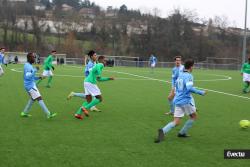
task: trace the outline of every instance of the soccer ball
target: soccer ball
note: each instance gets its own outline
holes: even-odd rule
[[[250,125],[250,121],[246,120],[241,120],[239,123],[240,127],[243,128],[248,128]]]

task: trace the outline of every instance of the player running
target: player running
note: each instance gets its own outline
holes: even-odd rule
[[[53,76],[52,70],[54,71],[55,68],[54,67],[52,63],[54,60],[55,54],[56,56],[56,52],[54,49],[51,53],[51,55],[50,53],[46,59],[45,58],[44,64],[43,66],[44,70],[42,74],[43,77],[48,77],[48,81],[46,87],[49,88],[51,87],[51,84]],[[37,85],[39,85],[41,81],[40,79],[37,83]]]
[[[29,117],[31,116],[29,113],[31,107],[34,102],[37,101],[43,110],[47,117],[47,118],[51,118],[56,116],[56,113],[51,113],[46,106],[43,100],[39,91],[36,86],[35,81],[43,78],[41,77],[36,77],[36,73],[38,69],[34,68],[33,68],[32,64],[35,62],[35,58],[34,53],[28,53],[27,58],[27,63],[25,63],[24,68],[24,77],[23,75],[24,81],[24,85],[25,89],[29,95],[30,97],[30,98],[23,112],[21,112],[21,116],[24,117]]]
[[[85,78],[88,77],[89,74],[92,69],[96,64],[97,59],[97,55],[95,51],[91,50],[92,51],[89,51],[88,55],[90,59],[87,64],[84,71]],[[73,97],[87,98],[85,97],[87,96],[83,93],[78,93],[72,92],[68,95],[67,100],[69,100]],[[97,106],[94,106],[89,109],[92,111],[100,111],[98,112],[102,111],[97,108],[95,107]]]
[[[243,75],[243,80],[244,84],[243,93],[247,93],[249,92],[249,88],[248,90],[250,83],[250,52],[248,52],[248,62],[247,62],[242,65],[241,72],[242,77]]]
[[[86,116],[89,116],[88,110],[92,107],[95,106],[101,102],[102,100],[101,92],[97,85],[97,81],[105,81],[114,80],[114,78],[107,78],[101,77],[101,74],[104,67],[106,63],[105,58],[104,56],[99,56],[98,59],[98,64],[95,65],[90,72],[87,78],[85,78],[84,82],[84,86],[87,103],[85,101],[75,114],[75,118],[79,119],[83,119],[82,113],[83,111]],[[91,98],[94,97],[96,98]]]
[[[173,100],[175,96],[175,89],[176,81],[179,76],[179,75],[182,71],[183,73],[184,67],[182,64],[181,56],[177,56],[174,58],[175,62],[175,66],[172,70],[172,87],[168,97],[168,99],[170,106],[170,111],[164,114],[168,115],[172,115],[174,114],[174,110],[175,106],[173,102]]]
[[[4,64],[7,66],[7,65],[4,60],[4,55],[5,57],[4,52],[5,54],[5,48],[0,48],[0,75],[1,77],[4,73],[4,71],[1,65]]]
[[[186,122],[183,127],[178,133],[178,137],[190,137],[187,133],[188,131],[192,126],[197,117],[196,113],[196,109],[193,103],[191,93],[199,94],[204,96],[206,93],[206,91],[199,90],[193,87],[193,77],[191,73],[193,69],[194,61],[192,60],[187,60],[185,63],[185,68],[183,73],[180,73],[179,77],[176,82],[176,96],[174,100],[175,106],[174,116],[174,120],[166,125],[164,128],[159,129],[158,133],[158,137],[155,141],[155,143],[159,143],[164,140],[164,135],[168,133],[169,131],[181,123],[181,118],[186,114],[190,116],[190,119],[186,121]]]

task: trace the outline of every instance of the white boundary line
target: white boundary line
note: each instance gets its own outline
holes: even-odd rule
[[[250,100],[250,97],[242,96],[229,93],[219,91],[210,89],[203,88],[197,87],[195,88],[201,89],[212,92],[225,95],[236,97],[244,99],[246,99]],[[117,73],[120,74],[124,74],[133,76],[147,79],[152,80],[158,81],[160,82],[171,83],[171,82],[163,80],[153,78],[149,77],[142,76],[138,75],[125,72],[113,71],[106,70],[106,71],[111,72]]]
[[[129,75],[132,76],[145,79],[148,80],[158,81],[161,82],[168,83],[170,84],[171,82],[159,79],[143,76],[130,73],[125,72],[113,71],[109,70],[105,70],[105,71],[110,72],[121,74]],[[196,88],[201,89],[215,93],[226,95],[234,97],[236,97],[244,99],[250,100],[250,97],[242,96],[229,93],[219,91],[210,89],[202,88],[198,87]],[[79,76],[63,75],[56,75],[59,76],[66,76],[75,77],[79,77]],[[11,71],[17,72],[21,72],[23,71],[19,71],[15,69],[11,69]],[[80,68],[78,67],[74,66],[76,67],[74,68]],[[72,67],[74,67],[73,65]]]
[[[211,76],[225,77],[221,79],[214,79],[200,80],[195,80],[195,82],[208,82],[223,81],[227,81],[232,79],[232,77],[224,75],[209,74],[205,74]],[[83,67],[75,66],[67,66],[70,67],[77,68],[81,68]],[[146,80],[151,80],[153,79],[143,78]],[[105,70],[103,71],[111,72],[113,71]],[[130,79],[129,77],[128,79]]]
[[[54,74],[54,76],[65,77],[79,78],[83,78],[83,76],[72,75],[58,74]],[[120,77],[122,78],[114,78],[117,80],[129,80],[140,81],[145,80],[143,81],[147,80],[151,80],[149,79],[140,79],[130,78],[126,78],[122,77],[124,78]],[[20,71],[17,69],[11,69],[11,71],[18,72],[18,73],[22,73],[22,71]],[[36,74],[41,74],[39,73],[38,73]]]

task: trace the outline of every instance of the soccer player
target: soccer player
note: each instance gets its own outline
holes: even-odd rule
[[[172,70],[172,87],[168,97],[168,99],[170,106],[170,112],[164,113],[167,115],[173,115],[174,111],[174,105],[173,100],[175,96],[175,87],[176,81],[179,76],[179,75],[182,71],[183,73],[184,67],[182,64],[181,56],[177,56],[174,58],[175,62],[175,66]]]
[[[30,97],[30,98],[23,112],[21,112],[21,116],[24,117],[29,117],[31,116],[29,113],[31,107],[34,102],[37,101],[48,118],[52,118],[56,116],[56,113],[51,113],[46,106],[43,100],[39,91],[36,86],[35,81],[43,78],[41,77],[36,77],[36,73],[38,69],[38,66],[37,69],[32,66],[32,65],[35,61],[35,58],[34,53],[28,53],[27,56],[27,63],[25,63],[24,68],[24,77],[23,75],[24,81],[24,85],[25,89],[29,95]]]
[[[46,59],[45,59],[43,67],[44,69],[42,76],[44,77],[48,77],[48,81],[46,87],[49,88],[51,87],[51,84],[53,76],[52,70],[54,71],[55,68],[54,67],[52,63],[54,60],[55,54],[56,56],[56,52],[54,49],[52,52],[51,50],[51,55],[50,53]],[[43,80],[40,80],[37,82],[37,86],[41,81]]]
[[[0,75],[1,77],[4,73],[4,71],[1,65],[4,64],[7,66],[7,65],[4,60],[4,55],[5,57],[4,52],[5,54],[5,48],[0,48]]]
[[[248,90],[250,83],[250,52],[248,52],[248,62],[247,62],[242,65],[241,72],[242,77],[243,75],[243,80],[244,84],[243,93],[247,93],[249,92],[249,88]]]
[[[172,129],[181,123],[181,118],[186,114],[190,116],[190,119],[187,120],[182,129],[178,132],[178,137],[190,137],[187,133],[188,131],[192,126],[197,117],[196,113],[196,109],[193,103],[191,93],[199,94],[204,96],[206,93],[206,91],[199,90],[193,87],[193,77],[191,73],[193,69],[194,61],[192,60],[187,60],[184,65],[185,67],[184,72],[180,74],[176,82],[176,96],[174,100],[175,106],[174,116],[174,120],[166,125],[166,126],[158,130],[158,137],[155,141],[155,143],[159,143],[164,140],[164,136]]]
[[[101,74],[104,67],[106,63],[105,58],[104,56],[99,56],[98,59],[98,64],[95,65],[90,72],[87,78],[85,78],[84,82],[84,86],[87,103],[85,101],[75,114],[75,118],[79,119],[83,119],[82,113],[83,111],[86,116],[89,116],[88,110],[92,107],[95,106],[101,102],[102,100],[101,92],[97,85],[97,81],[103,81],[114,80],[114,78],[109,78],[101,77]],[[94,97],[96,98],[91,98]]]
[[[92,51],[89,51],[88,55],[90,59],[87,64],[84,71],[85,78],[88,77],[89,74],[92,69],[96,64],[97,59],[97,55],[95,51],[91,50]],[[87,98],[85,97],[87,96],[83,93],[78,93],[72,92],[68,95],[67,100],[69,100],[73,97]],[[89,110],[94,111],[100,111],[98,112],[102,111],[100,110],[94,106]]]
[[[157,59],[152,53],[149,59],[149,64],[151,68],[151,72],[153,73],[153,69],[155,68],[157,61]]]

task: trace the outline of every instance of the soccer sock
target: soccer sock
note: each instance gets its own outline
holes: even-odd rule
[[[43,110],[45,114],[50,115],[50,112],[46,106],[43,100],[39,100],[39,102],[38,100],[39,104]]]
[[[86,98],[86,95],[83,93],[73,93],[73,95],[77,97]]]
[[[175,123],[173,122],[168,123],[163,129],[162,127],[162,129],[164,133],[164,134],[168,133],[171,129],[175,127]]]
[[[248,82],[244,82],[244,89],[246,92],[249,86],[249,83]]]
[[[39,85],[42,80],[43,79],[39,79],[38,81],[37,79],[36,85]]]
[[[77,110],[76,114],[81,115],[82,114],[82,110],[81,107]]]
[[[31,107],[34,102],[32,99],[29,99],[29,100],[23,112],[26,113],[28,113]]]
[[[171,113],[174,113],[175,106],[174,105],[173,100],[169,100],[170,110]]]
[[[52,81],[52,76],[49,76],[48,81],[48,85],[50,85]]]
[[[96,98],[94,99],[89,103],[84,103],[83,106],[84,108],[89,109],[94,106],[95,106],[101,102],[99,99]]]
[[[82,114],[82,110],[81,107],[77,110],[76,114],[82,115],[80,114]],[[83,106],[85,106],[89,104],[89,103],[85,101],[82,105]]]
[[[187,120],[183,127],[179,132],[181,134],[187,134],[187,132],[192,126],[194,122],[194,120],[190,119],[188,120]]]

